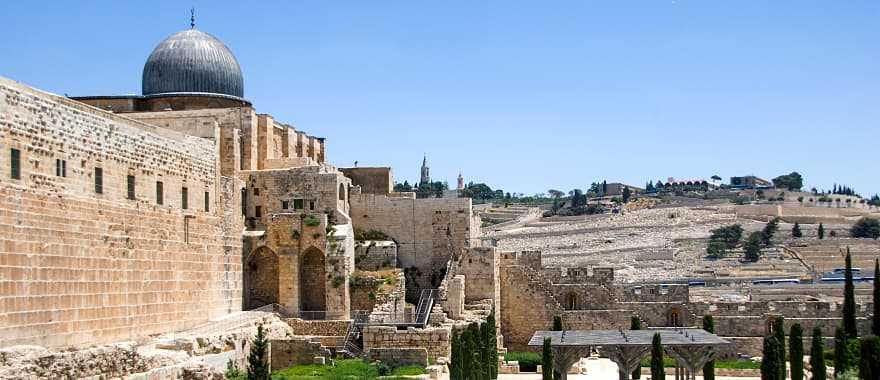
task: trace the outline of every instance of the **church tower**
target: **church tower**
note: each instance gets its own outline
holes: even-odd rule
[[[421,167],[420,184],[424,184],[429,183],[431,182],[430,177],[429,171],[429,167],[427,166],[426,155],[425,155],[423,159],[423,162]]]
[[[457,179],[457,190],[463,190],[464,188],[464,180],[462,175],[461,172],[460,172]]]

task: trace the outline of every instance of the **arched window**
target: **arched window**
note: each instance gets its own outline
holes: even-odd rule
[[[339,192],[338,199],[344,201],[346,198],[346,190],[344,184],[339,183]]]

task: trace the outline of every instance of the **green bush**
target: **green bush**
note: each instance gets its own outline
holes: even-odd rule
[[[316,227],[320,225],[320,220],[316,217],[315,216],[310,214],[306,216],[303,220],[303,224],[309,227]]]
[[[508,352],[504,355],[505,361],[517,361],[521,372],[536,372],[537,366],[541,364],[542,359],[540,354],[535,352]]]

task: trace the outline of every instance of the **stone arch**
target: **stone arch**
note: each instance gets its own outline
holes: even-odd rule
[[[669,310],[668,315],[668,326],[673,327],[681,327],[683,323],[683,315],[681,309],[674,307]]]
[[[564,309],[569,310],[578,310],[579,308],[578,295],[574,292],[569,292],[564,295],[563,299],[563,303]]]
[[[306,311],[326,311],[326,279],[325,257],[324,253],[315,247],[309,247],[302,255],[300,265],[300,282],[301,310]]]
[[[279,291],[278,286],[278,256],[271,250],[264,246],[256,249],[249,255],[246,264],[245,273],[246,295],[246,309],[253,309],[269,304],[278,303],[278,295]]]
[[[346,189],[344,184],[340,183],[339,186],[338,195],[338,199],[343,201],[346,200]]]

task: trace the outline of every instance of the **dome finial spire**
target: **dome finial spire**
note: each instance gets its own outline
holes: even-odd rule
[[[195,24],[194,7],[192,7],[191,10],[191,29],[194,29]]]

